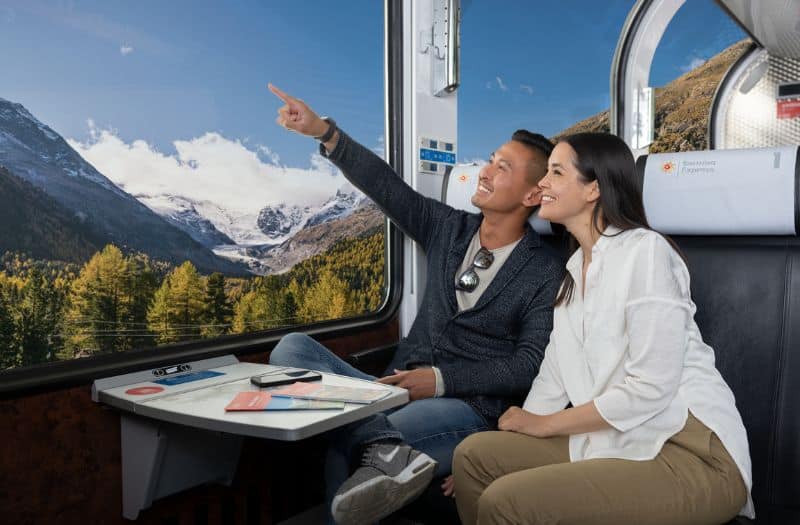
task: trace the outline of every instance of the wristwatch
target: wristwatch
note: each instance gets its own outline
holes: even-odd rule
[[[319,136],[313,137],[322,143],[328,142],[333,136],[337,128],[336,123],[332,118],[328,117],[324,117],[321,119],[329,124],[327,131],[323,134]]]

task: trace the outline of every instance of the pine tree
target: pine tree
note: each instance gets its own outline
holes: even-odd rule
[[[127,269],[126,271],[127,279],[125,283],[125,309],[122,313],[123,326],[127,327],[125,334],[121,339],[120,350],[125,350],[153,346],[152,334],[147,327],[147,311],[159,286],[158,278],[149,258],[143,254],[136,254],[126,258]]]
[[[170,335],[172,330],[172,323],[170,317],[170,276],[167,276],[162,283],[161,287],[156,290],[154,297],[147,314],[148,327],[149,331],[157,334],[156,343],[162,344],[176,341],[177,339]]]
[[[297,308],[293,292],[286,285],[286,279],[282,276],[269,276],[255,279],[252,288],[246,292],[235,306],[234,311],[233,331],[239,333],[257,331],[297,324]]]
[[[51,282],[46,279],[39,269],[34,267],[25,280],[25,284],[21,288],[15,323],[15,330],[17,342],[21,351],[21,367],[45,362],[55,358],[55,349],[52,343],[52,336],[60,324],[59,314],[64,300]]]
[[[125,348],[123,337],[130,326],[125,324],[127,311],[131,301],[126,292],[132,278],[130,265],[126,261],[122,253],[116,246],[108,245],[100,252],[95,254],[82,268],[76,280],[72,283],[71,306],[66,317],[67,330],[71,334],[67,343],[76,356],[87,355],[98,352],[112,352]]]
[[[207,278],[206,283],[205,313],[204,318],[205,325],[202,332],[205,337],[215,337],[229,332],[233,312],[233,308],[226,294],[225,287],[225,278],[220,272],[214,272]]]
[[[20,365],[20,357],[18,347],[15,343],[14,325],[12,315],[7,305],[5,298],[4,287],[0,285],[0,371]]]
[[[149,328],[158,335],[157,342],[161,344],[199,338],[204,320],[205,281],[190,261],[186,261],[167,276],[159,289],[155,294],[153,302],[147,314]]]
[[[369,236],[341,240],[327,251],[302,261],[285,274],[254,279],[239,286],[242,292],[234,306],[233,332],[239,333],[363,314],[375,311],[381,306],[385,296],[384,274],[385,270],[384,257],[385,251],[383,231],[379,231]]]
[[[299,316],[303,322],[309,323],[352,315],[352,305],[348,297],[348,287],[346,283],[334,275],[333,271],[327,269],[319,275],[318,280],[311,285],[303,296],[303,299],[298,311]]]

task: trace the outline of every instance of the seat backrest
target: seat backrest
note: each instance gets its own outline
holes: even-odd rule
[[[800,376],[800,240],[797,236],[798,200],[797,147],[750,150],[721,150],[652,155],[638,158],[637,167],[643,182],[645,206],[652,228],[671,235],[685,253],[691,276],[692,297],[697,305],[696,320],[705,341],[715,349],[717,367],[733,391],[748,433],[753,470],[753,496],[759,523],[800,523]]]

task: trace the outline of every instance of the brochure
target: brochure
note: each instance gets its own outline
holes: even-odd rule
[[[287,410],[341,410],[345,407],[343,402],[320,401],[302,399],[297,399],[285,397],[273,397],[269,392],[259,391],[248,391],[238,393],[230,403],[225,408],[226,411],[264,411]]]
[[[326,385],[318,383],[297,382],[287,387],[281,387],[270,391],[273,396],[288,397],[302,399],[333,401],[352,403],[368,404],[381,399],[389,395],[391,390],[387,388],[363,388]]]

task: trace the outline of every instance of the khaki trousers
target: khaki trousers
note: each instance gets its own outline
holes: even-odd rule
[[[568,436],[542,439],[511,432],[481,432],[466,438],[455,450],[453,469],[458,512],[464,525],[482,524],[641,524],[668,525],[691,524],[720,524],[732,519],[746,503],[747,491],[737,467],[716,435],[690,413],[684,429],[672,437],[653,460],[595,459],[573,462],[569,461]]]

